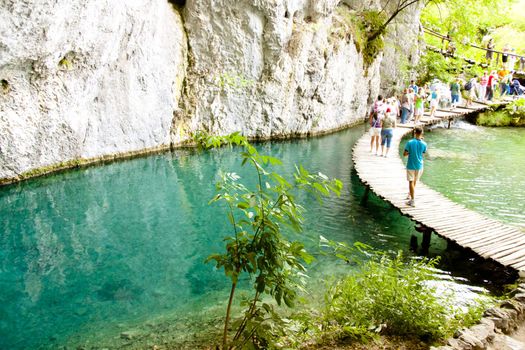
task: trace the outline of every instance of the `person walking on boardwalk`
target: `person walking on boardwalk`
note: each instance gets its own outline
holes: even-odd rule
[[[374,144],[375,142],[376,150],[376,155],[379,155],[379,149],[381,129],[381,120],[384,116],[386,108],[386,106],[381,95],[379,95],[376,101],[372,107],[369,118],[369,122],[371,127],[369,132],[371,137],[370,147],[370,151],[372,154]]]
[[[437,107],[439,103],[439,95],[436,89],[433,89],[429,95],[430,103],[430,118],[433,118],[435,114]]]
[[[423,129],[417,125],[414,129],[414,138],[406,143],[404,150],[403,156],[408,156],[407,166],[406,167],[407,179],[409,183],[409,193],[408,200],[406,203],[408,206],[415,207],[415,189],[417,181],[419,180],[423,172],[423,154],[426,153],[427,145],[422,139],[423,135]]]
[[[409,84],[408,88],[413,90],[415,94],[418,94],[419,90],[419,88],[416,84],[414,80],[411,80],[410,85]]]
[[[488,82],[489,78],[488,73],[486,70],[483,75],[483,76],[480,77],[479,91],[479,95],[478,97],[481,102],[485,102],[487,91]]]
[[[391,141],[393,137],[393,133],[396,126],[396,116],[389,106],[386,111],[385,119],[382,119],[381,140],[381,149],[383,157],[387,157],[390,150],[391,145]],[[386,144],[386,150],[384,149]]]
[[[417,124],[424,113],[424,107],[425,93],[420,88],[420,92],[415,95],[414,114],[414,125],[418,125]]]
[[[472,105],[472,100],[473,102],[476,97],[476,92],[477,88],[476,77],[472,78],[467,82],[463,88],[464,92],[465,90],[466,98],[465,107],[468,107]]]
[[[411,104],[410,100],[411,96],[409,92],[409,89],[405,89],[401,98],[401,124],[405,124],[406,123],[408,119],[410,114]]]
[[[497,75],[496,71],[493,70],[489,76],[487,86],[486,93],[486,97],[488,101],[492,101],[494,97],[495,86],[497,86]]]
[[[461,79],[457,78],[450,84],[451,98],[451,108],[454,109],[457,105],[459,103],[460,93],[460,80]]]

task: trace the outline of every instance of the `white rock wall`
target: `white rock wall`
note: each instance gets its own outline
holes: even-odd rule
[[[222,134],[241,130],[246,136],[267,138],[321,132],[338,128],[359,121],[366,115],[368,96],[377,94],[379,87],[379,60],[366,71],[361,55],[357,51],[351,37],[342,37],[335,32],[338,26],[336,6],[341,1],[329,0],[308,1],[304,0],[281,0],[267,1],[239,0],[234,2],[227,0],[194,0],[188,2],[184,11],[184,17],[192,58],[188,73],[189,81],[184,100],[175,122],[173,140],[176,144],[193,131],[200,129]]]
[[[345,31],[345,12],[380,7],[380,0],[187,0],[181,15],[164,0],[129,0],[122,2],[106,0],[0,0],[0,79],[8,82],[8,89],[0,87],[0,181],[15,177],[27,171],[78,159],[89,159],[177,144],[187,139],[192,132],[202,129],[221,134],[238,131],[252,137],[284,137],[330,131],[362,120],[372,99],[379,93],[381,54],[370,67],[365,67],[362,56],[356,49],[352,35]],[[388,73],[399,60],[389,52],[382,69]],[[404,40],[404,36],[395,34],[395,40]]]
[[[180,15],[164,0],[132,0],[122,1],[100,0],[1,0],[0,5],[0,78],[8,82],[9,88],[0,90],[0,179],[11,178],[29,170],[81,158],[90,158],[145,149],[169,144],[173,111],[178,102],[186,64],[186,41]]]

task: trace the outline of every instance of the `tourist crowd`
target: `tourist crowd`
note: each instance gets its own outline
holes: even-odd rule
[[[405,88],[400,96],[393,96],[389,98],[379,96],[371,108],[369,115],[371,141],[370,148],[371,153],[375,145],[375,154],[380,156],[387,157],[389,152],[393,131],[398,121],[402,124],[412,123],[417,126],[427,107],[431,118],[435,115],[437,108],[456,108],[463,99],[465,101],[464,106],[468,107],[475,101],[486,103],[493,100],[497,96],[501,98],[505,96],[517,96],[525,94],[525,87],[521,85],[519,81],[513,77],[514,72],[502,66],[500,70],[486,71],[481,76],[468,79],[457,77],[447,84],[442,82],[437,79],[420,87],[413,81]]]
[[[409,183],[408,206],[415,206],[415,187],[423,172],[423,155],[426,151],[427,147],[422,137],[423,129],[418,125],[427,105],[432,119],[439,105],[442,108],[455,108],[460,103],[463,92],[465,99],[465,107],[471,105],[474,100],[485,103],[494,99],[496,95],[503,97],[507,95],[522,95],[525,89],[517,79],[513,79],[513,72],[502,66],[499,71],[484,72],[482,76],[466,80],[459,77],[455,78],[448,85],[437,80],[419,87],[413,80],[399,97],[395,96],[385,98],[380,95],[371,107],[369,115],[370,131],[370,153],[374,154],[374,147],[376,156],[388,157],[395,129],[399,120],[401,124],[410,123],[414,125],[414,138],[407,143],[404,150],[404,156],[408,156],[407,169],[407,179]]]

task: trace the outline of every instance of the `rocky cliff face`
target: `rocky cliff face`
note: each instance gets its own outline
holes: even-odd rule
[[[0,179],[14,178],[31,170],[80,159],[92,159],[178,144],[186,140],[192,132],[203,129],[215,133],[241,131],[247,136],[265,138],[317,133],[333,130],[363,120],[368,104],[379,91],[381,55],[367,67],[354,42],[353,11],[364,6],[362,1],[346,0],[237,0],[188,0],[182,9],[175,10],[166,0],[137,0],[122,2],[106,0],[43,0],[38,5],[28,0],[4,0],[0,8],[0,63]],[[380,2],[371,0],[366,6],[380,7]]]
[[[4,81],[0,94],[0,179],[13,177],[32,169],[83,158],[92,158],[162,146],[170,143],[170,130],[173,112],[179,98],[186,65],[186,41],[180,15],[166,1],[152,0],[137,0],[122,2],[107,0],[42,0],[37,3],[29,0],[3,0],[0,7],[0,77]]]
[[[340,11],[350,12],[351,8],[337,8],[338,1],[265,1],[240,0],[233,3],[227,0],[196,0],[188,2],[184,15],[192,57],[188,78],[188,84],[180,110],[193,113],[180,113],[181,117],[176,121],[177,130],[174,134],[174,142],[178,142],[190,132],[203,129],[216,133],[226,133],[238,130],[249,136],[267,138],[321,132],[354,123],[365,115],[369,96],[377,93],[379,84],[379,60],[367,68],[348,31],[344,16]]]
[[[407,87],[401,84],[408,85],[410,79],[416,78],[415,68],[419,61],[421,54],[421,47],[420,38],[421,32],[420,15],[423,8],[423,2],[421,2],[409,7],[399,14],[389,26],[385,39],[385,46],[383,54],[383,61],[381,65],[381,89],[384,94],[388,95],[399,92],[402,88]],[[382,0],[384,6],[387,6],[387,10],[392,11],[388,0]]]

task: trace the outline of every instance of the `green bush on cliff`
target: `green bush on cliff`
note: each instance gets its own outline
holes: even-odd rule
[[[481,113],[478,117],[476,121],[476,125],[496,127],[509,126],[514,126],[525,127],[525,99],[519,99],[509,104],[502,110],[494,112]]]
[[[345,5],[340,5],[336,10],[336,15],[334,19],[335,26],[332,33],[342,39],[346,38],[348,34],[350,34],[356,47],[357,51],[362,53],[365,64],[368,66],[373,63],[378,54],[383,50],[384,46],[383,34],[385,29],[383,25],[385,21],[385,16],[383,12],[369,10],[358,12],[352,10]]]

